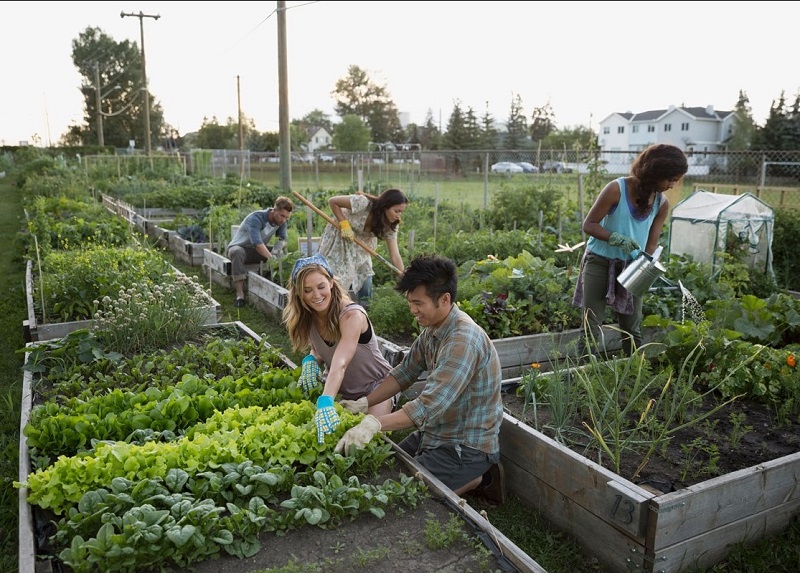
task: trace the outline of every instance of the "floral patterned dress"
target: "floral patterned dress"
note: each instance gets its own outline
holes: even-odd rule
[[[329,223],[323,233],[320,243],[319,251],[327,260],[335,275],[346,289],[353,292],[358,292],[365,280],[374,274],[372,263],[372,256],[365,250],[353,242],[343,240],[338,229]],[[377,237],[369,230],[364,230],[365,223],[369,214],[371,202],[366,196],[355,194],[350,197],[350,209],[342,209],[354,232],[355,237],[374,251],[377,247]],[[386,235],[386,239],[396,239],[396,231],[389,231]]]

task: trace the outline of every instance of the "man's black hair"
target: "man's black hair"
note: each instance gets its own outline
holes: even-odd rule
[[[457,269],[455,263],[448,258],[434,254],[432,255],[420,255],[412,259],[396,283],[395,290],[404,295],[412,291],[418,287],[424,285],[428,296],[436,302],[445,293],[449,293],[453,304],[456,302],[457,290]]]

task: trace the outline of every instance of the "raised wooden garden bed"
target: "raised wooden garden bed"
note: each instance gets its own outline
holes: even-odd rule
[[[396,446],[389,438],[385,437],[402,465],[401,471],[409,475],[415,475],[427,484],[434,498],[443,501],[448,510],[461,518],[475,530],[479,532],[480,536],[496,556],[502,558],[504,565],[503,570],[514,570],[524,573],[547,573],[531,556],[521,550],[501,532],[494,528],[484,516],[472,508]],[[27,492],[25,488],[19,488],[19,573],[37,573],[41,570],[42,561],[37,561],[37,538],[35,533],[34,512],[32,507],[27,501]],[[26,371],[23,378],[22,402],[20,428],[19,473],[19,482],[26,482],[31,471],[30,457],[23,430],[28,423],[33,405],[33,373]],[[261,344],[261,338],[241,322],[232,323],[246,336],[251,337]],[[385,520],[404,520],[403,513],[399,512],[395,514],[386,513]],[[214,562],[195,564],[203,567],[203,571],[214,571]],[[277,545],[264,543],[262,551],[275,552]],[[282,355],[282,359],[288,368],[297,368],[288,358]],[[249,560],[241,562],[242,571],[250,571],[252,567],[248,568]],[[428,550],[421,544],[418,551],[424,552]],[[349,524],[345,523],[339,527],[347,528]],[[46,540],[38,539],[39,544]],[[292,554],[286,558],[293,558]]]
[[[602,571],[609,573],[680,573],[709,567],[724,559],[737,544],[750,542],[784,530],[800,512],[800,452],[714,478],[668,493],[641,487],[557,442],[506,412],[500,432],[501,451],[506,474],[508,490],[518,496],[523,503],[542,514],[556,527],[569,533],[602,563]]]
[[[33,263],[29,260],[26,265],[26,295],[28,319],[23,322],[24,337],[26,342],[39,341],[61,338],[74,331],[83,328],[90,328],[94,322],[90,319],[77,321],[44,323],[38,319],[34,302],[34,292]],[[206,314],[204,324],[213,324],[218,323],[221,316],[221,307],[219,303],[209,296],[209,304],[205,308]],[[183,274],[178,269],[174,269],[177,274]]]

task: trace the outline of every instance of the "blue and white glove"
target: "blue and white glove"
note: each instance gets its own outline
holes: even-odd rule
[[[302,369],[301,374],[298,380],[298,384],[307,396],[322,380],[321,371],[316,359],[311,353],[302,360]]]
[[[316,405],[317,409],[315,416],[315,420],[317,431],[318,444],[324,443],[325,435],[332,433],[336,429],[340,422],[339,417],[334,408],[333,403],[333,398],[327,395],[323,395],[318,398]]]

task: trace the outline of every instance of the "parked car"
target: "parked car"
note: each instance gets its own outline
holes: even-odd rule
[[[539,171],[538,167],[537,167],[531,163],[527,162],[517,162],[517,166],[518,165],[523,168],[523,172],[528,173],[538,173]]]
[[[546,161],[542,167],[542,172],[563,173],[568,173],[572,172],[572,169],[567,167],[565,163],[561,161]]]
[[[507,161],[504,161],[493,164],[490,169],[492,173],[522,173],[524,172],[523,168],[519,165],[513,162]]]

